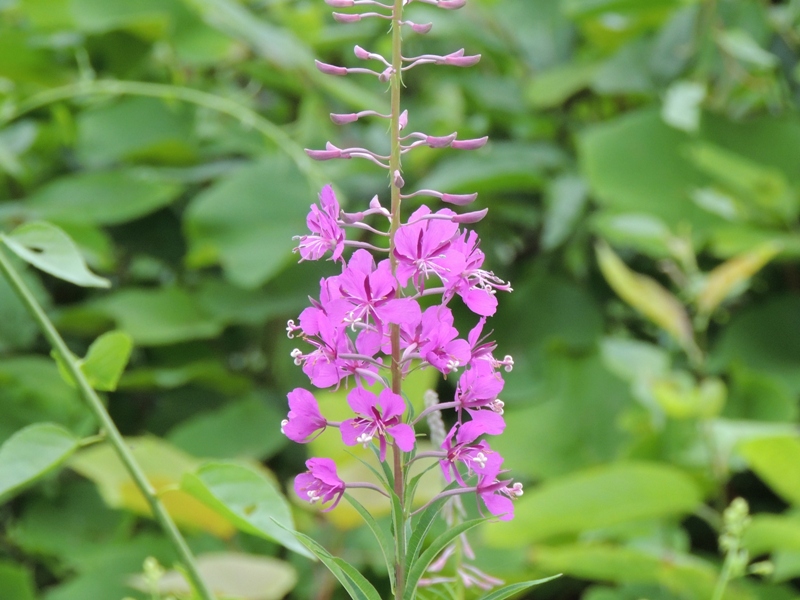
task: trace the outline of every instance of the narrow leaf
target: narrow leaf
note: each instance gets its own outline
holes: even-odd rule
[[[676,297],[651,278],[634,272],[627,267],[607,244],[602,242],[597,245],[596,250],[600,268],[605,278],[614,291],[627,303],[657,325],[668,332],[683,348],[692,353],[696,353],[691,324],[684,308]]]
[[[248,533],[280,543],[286,547],[306,556],[310,555],[290,532],[294,527],[292,516],[287,502],[272,482],[261,474],[247,467],[235,463],[213,462],[201,466],[193,473],[186,473],[181,480],[181,489],[233,523],[237,528]]]
[[[427,507],[418,518],[412,527],[413,532],[409,540],[406,563],[411,565],[416,559],[421,549],[425,539],[436,517],[439,513],[447,500],[447,498],[442,498],[437,500]]]
[[[710,272],[701,291],[698,296],[697,303],[700,314],[709,315],[716,309],[719,304],[733,292],[745,281],[750,278],[775,257],[780,251],[780,246],[775,243],[768,243],[760,246],[752,251],[733,258],[720,265]]]
[[[413,600],[418,584],[431,562],[452,542],[459,536],[469,530],[486,521],[483,517],[464,522],[449,529],[434,540],[432,544],[409,567],[408,574],[406,580],[406,587],[404,595],[404,600]]]
[[[30,264],[56,277],[84,287],[110,287],[109,281],[94,274],[89,270],[78,248],[67,234],[59,228],[49,223],[39,221],[26,223],[16,228],[9,234],[0,234],[0,237],[13,252]]]
[[[365,507],[350,495],[346,493],[344,496],[347,500],[361,516],[376,538],[383,554],[391,582],[391,586],[394,591],[395,585],[395,573],[394,568],[395,558],[394,546],[383,529]]]
[[[16,493],[40,479],[60,466],[78,447],[78,440],[67,430],[57,425],[48,423],[39,423],[27,427],[15,433],[0,446],[0,501],[5,501]]]
[[[295,537],[301,543],[329,569],[350,595],[353,599],[376,600],[381,600],[380,596],[372,584],[359,572],[351,565],[342,559],[334,557],[323,547],[312,538],[304,534],[287,528],[275,521],[276,525]]]
[[[507,585],[488,594],[483,596],[480,600],[503,600],[517,593],[528,589],[534,586],[539,585],[554,580],[561,576],[561,574],[541,579]]]

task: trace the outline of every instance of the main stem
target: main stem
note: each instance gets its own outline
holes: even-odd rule
[[[391,143],[390,166],[391,212],[392,216],[390,230],[390,262],[394,274],[396,274],[397,261],[394,255],[395,235],[400,225],[401,202],[400,189],[397,185],[395,174],[402,170],[401,159],[400,122],[401,106],[400,102],[402,82],[402,52],[401,23],[403,11],[403,0],[394,0],[392,19],[392,60],[393,74],[390,80],[391,92]],[[400,531],[395,531],[396,550],[395,565],[395,600],[403,600],[405,593],[405,558],[406,550],[405,527]],[[405,468],[403,454],[395,442],[393,448],[393,460],[394,492],[398,497],[403,516],[395,521],[405,523],[406,514],[405,479],[404,474]],[[392,358],[391,365],[391,385],[393,393],[402,394],[402,375],[400,363],[401,352],[400,347],[399,325],[392,325],[390,330]]]
[[[138,464],[96,392],[90,385],[62,338],[54,326],[1,249],[0,250],[0,270],[36,322],[72,377],[89,407],[95,415],[110,442],[137,486],[148,502],[154,516],[166,534],[181,560],[192,585],[203,600],[215,600],[214,596],[202,578],[190,549]]]

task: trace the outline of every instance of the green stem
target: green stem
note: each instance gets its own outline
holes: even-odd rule
[[[73,378],[86,402],[96,417],[117,454],[149,505],[155,518],[162,527],[184,566],[193,586],[203,600],[215,600],[214,596],[201,577],[194,558],[187,544],[133,455],[96,392],[90,385],[61,336],[16,271],[4,253],[0,248],[0,270],[35,321]]]
[[[395,0],[392,16],[392,60],[393,74],[390,80],[391,90],[391,149],[389,174],[391,194],[390,257],[393,274],[396,274],[397,262],[394,253],[395,235],[401,223],[401,191],[396,182],[395,174],[402,172],[400,128],[402,73],[402,49],[401,24],[403,9],[403,0]],[[405,535],[405,527],[395,532],[396,548],[395,580],[396,578],[395,600],[402,600],[405,595],[406,544]],[[394,491],[400,501],[400,507],[403,512],[402,523],[406,520],[405,475],[405,467],[403,454],[397,444],[393,444],[393,457]],[[399,327],[395,324],[391,328],[391,348],[392,352],[391,371],[391,383],[393,393],[400,394],[402,390],[402,373],[400,365],[400,344]]]
[[[253,128],[274,144],[291,158],[301,172],[316,186],[321,188],[326,182],[326,178],[298,144],[278,126],[245,106],[233,100],[186,87],[158,83],[110,80],[87,80],[38,93],[24,100],[8,114],[0,116],[0,124],[12,121],[28,113],[53,103],[80,97],[96,95],[121,96],[125,95],[151,97],[167,100],[178,100],[206,108],[230,116],[245,126]]]

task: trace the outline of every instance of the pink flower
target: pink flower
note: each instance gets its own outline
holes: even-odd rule
[[[504,382],[501,376],[488,361],[478,361],[471,364],[469,369],[464,372],[459,380],[455,395],[455,399],[458,409],[472,409],[489,408],[502,415],[502,403],[497,398],[504,386]]]
[[[319,207],[315,204],[311,206],[311,210],[307,217],[307,225],[312,234],[294,237],[300,241],[295,251],[299,251],[303,260],[319,260],[328,250],[332,250],[332,261],[340,260],[344,247],[345,233],[338,222],[340,207],[332,188],[330,185],[326,185],[319,194]]]
[[[300,498],[311,503],[320,502],[324,504],[332,500],[333,504],[326,508],[324,512],[331,510],[337,506],[345,490],[345,483],[337,476],[335,462],[328,458],[313,458],[306,461],[306,466],[309,470],[296,476],[294,483],[295,491]]]
[[[281,422],[281,431],[290,439],[298,443],[307,443],[313,439],[326,428],[328,422],[321,414],[315,397],[305,389],[297,388],[287,395],[290,409],[287,419]]]
[[[488,458],[485,466],[479,474],[479,480],[476,490],[478,496],[483,502],[489,512],[501,520],[512,520],[514,516],[514,509],[512,498],[517,498],[523,494],[521,483],[516,483],[509,487],[510,480],[498,480],[497,477],[501,472],[502,457],[496,454],[492,454]]]
[[[385,388],[378,396],[358,386],[350,392],[347,398],[348,403],[358,417],[343,421],[340,428],[343,441],[346,445],[351,446],[370,443],[374,437],[378,437],[380,446],[380,460],[384,462],[386,454],[386,442],[387,434],[391,436],[402,451],[407,452],[412,450],[415,444],[415,436],[413,428],[409,425],[401,422],[401,417],[406,407],[402,397]]]
[[[450,220],[418,220],[422,217],[431,214],[431,210],[423,205],[412,214],[408,223],[401,226],[396,233],[394,255],[398,261],[397,276],[401,285],[405,286],[410,278],[418,290],[423,290],[425,280],[431,273],[441,277],[446,268],[443,262],[451,241],[458,232],[458,224]],[[450,216],[456,215],[452,210],[442,209],[435,214]]]

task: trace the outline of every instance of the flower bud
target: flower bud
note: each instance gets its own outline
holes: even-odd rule
[[[425,139],[425,144],[432,148],[444,148],[450,146],[457,136],[458,134],[454,133],[447,136],[436,137],[434,136],[427,136]]]
[[[419,24],[410,22],[406,22],[412,29],[415,33],[420,34],[427,34],[432,28],[433,24],[431,23]]]
[[[444,202],[460,206],[463,206],[471,203],[477,199],[478,193],[473,193],[471,194],[442,194],[441,199]]]
[[[370,53],[358,45],[354,46],[354,53],[356,57],[362,60],[366,60],[370,58]]]
[[[326,4],[335,8],[348,8],[354,6],[354,0],[325,0]]]
[[[404,186],[404,180],[400,173],[400,171],[395,171],[393,177],[393,185],[397,188],[403,188]]]
[[[344,67],[337,66],[324,63],[318,60],[315,60],[315,65],[322,73],[327,74],[339,76],[343,76],[347,74],[347,69]]]
[[[467,140],[457,140],[452,142],[451,147],[456,149],[469,150],[473,150],[478,149],[484,146],[488,140],[488,136],[483,136],[485,137],[475,139]]]
[[[476,223],[483,219],[488,213],[488,208],[482,210],[470,212],[459,215],[454,215],[452,219],[453,222],[461,224],[471,224]]]
[[[331,119],[334,124],[341,125],[351,123],[356,121],[360,118],[357,113],[341,114],[331,113],[330,116]]]
[[[340,23],[350,23],[359,22],[362,18],[360,14],[348,14],[335,12],[331,14],[335,20]]]
[[[466,4],[466,0],[438,0],[437,7],[450,10],[462,8]]]

